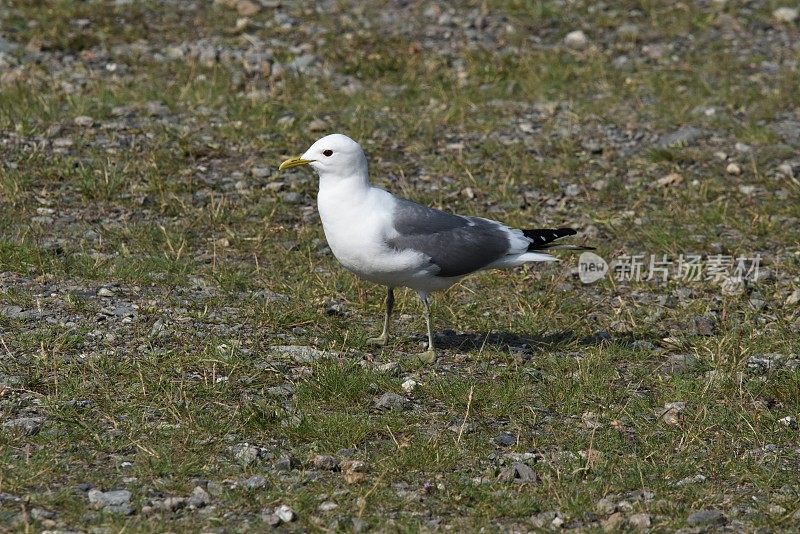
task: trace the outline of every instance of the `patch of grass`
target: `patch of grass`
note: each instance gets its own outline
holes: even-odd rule
[[[772,3],[674,6],[652,1],[572,2],[508,0],[446,5],[283,6],[261,10],[236,26],[241,14],[226,5],[47,1],[7,3],[3,38],[24,46],[11,53],[0,104],[0,363],[1,419],[44,418],[33,434],[8,430],[0,434],[0,486],[20,498],[0,505],[0,520],[11,529],[261,530],[261,513],[287,503],[299,516],[287,529],[348,531],[361,521],[377,530],[521,531],[548,528],[557,510],[566,526],[597,531],[609,517],[595,509],[598,499],[626,500],[622,514],[648,513],[654,530],[677,530],[697,508],[718,508],[749,529],[787,529],[800,502],[795,480],[799,374],[791,365],[760,372],[749,359],[777,352],[787,362],[798,354],[797,314],[786,300],[798,288],[797,185],[778,166],[793,159],[790,128],[800,102],[789,48],[795,28],[775,22]],[[280,159],[300,152],[320,134],[308,126],[316,118],[358,140],[367,151],[374,183],[406,197],[447,210],[499,219],[517,227],[576,226],[609,262],[624,253],[677,259],[680,253],[762,255],[771,274],[730,295],[710,280],[579,283],[574,258],[558,251],[561,263],[472,276],[434,299],[434,324],[443,348],[437,364],[419,369],[405,363],[425,339],[421,305],[412,291],[398,291],[391,341],[382,349],[364,345],[381,328],[383,290],[344,271],[327,249],[313,204],[317,178],[307,172],[277,173]],[[92,509],[77,484],[132,491],[130,518]],[[212,507],[164,510],[163,498],[186,495],[208,484]],[[363,477],[313,468],[317,453],[363,462]],[[273,345],[303,345],[337,353],[306,363],[276,354]],[[683,146],[660,148],[658,138],[689,124],[705,135]],[[374,399],[389,391],[408,397],[408,410],[378,411]],[[208,46],[217,58],[174,57],[168,45]],[[510,481],[508,469],[517,461],[531,466],[535,481]],[[577,50],[562,45],[567,31],[584,30],[588,46]],[[702,336],[694,329],[696,316],[712,316],[716,327]],[[305,71],[289,65],[304,53],[317,58]],[[657,181],[673,171],[684,180],[664,187]],[[243,487],[252,475],[266,478],[262,488]],[[292,470],[278,471],[275,462],[292,455]],[[235,455],[243,446],[256,448],[252,461]],[[91,128],[74,124],[80,114],[94,118]],[[54,510],[52,524],[31,510]],[[514,436],[513,444],[497,444],[501,432]],[[322,512],[325,500],[339,507]]]

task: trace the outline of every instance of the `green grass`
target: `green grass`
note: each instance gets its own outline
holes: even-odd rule
[[[456,22],[438,44],[411,30],[389,32],[380,2],[328,12],[290,4],[278,9],[300,21],[289,29],[274,22],[274,8],[253,15],[250,35],[269,42],[277,62],[296,58],[295,44],[310,43],[324,74],[310,77],[287,71],[280,80],[245,73],[240,61],[203,64],[190,58],[162,61],[113,47],[145,41],[155,49],[204,38],[238,51],[251,48],[249,38],[235,32],[236,11],[208,1],[195,9],[146,1],[123,6],[91,1],[9,2],[1,24],[4,38],[56,58],[71,55],[86,79],[80,83],[45,63],[27,62],[0,87],[0,420],[40,415],[46,419],[39,433],[0,432],[0,491],[24,498],[0,502],[0,522],[17,532],[59,529],[262,531],[261,510],[288,503],[299,516],[288,531],[351,531],[355,517],[377,530],[411,532],[439,527],[458,531],[537,530],[536,514],[558,510],[568,526],[600,530],[608,515],[594,510],[598,500],[611,494],[650,516],[654,530],[677,530],[694,510],[716,507],[748,529],[789,530],[800,504],[797,476],[797,431],[780,420],[800,416],[800,370],[783,368],[759,375],[746,365],[754,354],[799,354],[797,307],[784,304],[800,278],[798,184],[774,171],[796,152],[770,125],[800,107],[795,53],[781,44],[797,37],[797,25],[778,26],[768,38],[758,28],[771,26],[775,3],[673,6],[651,1],[620,1],[594,12],[595,3],[506,0],[470,3],[456,12],[484,12],[498,41],[470,42]],[[597,233],[587,239],[606,260],[632,253],[676,258],[681,253],[760,255],[773,276],[728,296],[714,282],[622,283],[609,279],[584,287],[571,272],[577,260],[565,254],[558,265],[476,275],[434,300],[436,330],[449,332],[436,365],[417,369],[409,358],[423,347],[421,306],[411,291],[399,291],[391,342],[379,351],[364,343],[379,332],[384,292],[344,271],[328,251],[313,207],[284,201],[286,191],[314,199],[317,179],[304,172],[277,174],[281,158],[300,153],[318,136],[307,127],[316,117],[363,143],[375,184],[432,206],[500,219],[518,227],[571,225]],[[119,516],[93,509],[76,484],[132,491],[133,516]],[[169,496],[186,496],[208,481],[212,509],[143,512]],[[343,472],[314,470],[312,459],[322,453],[366,462],[364,480],[349,482]],[[657,138],[688,124],[709,134],[688,145],[659,148]],[[302,364],[272,348],[279,345],[313,346],[332,355]],[[521,485],[500,476],[519,457],[534,469],[537,481]],[[405,395],[412,401],[405,411],[379,411],[374,400],[387,391]],[[558,45],[564,34],[584,28],[591,46],[578,52]],[[726,16],[736,16],[745,34],[734,42],[718,36]],[[718,319],[713,335],[696,335],[693,317],[711,314]],[[262,456],[250,465],[234,457],[237,444],[258,446]],[[413,2],[404,14],[420,28],[437,22]],[[674,43],[661,60],[643,59],[641,46]],[[670,357],[683,354],[695,359],[681,371],[665,373]],[[273,469],[276,460],[291,453],[301,465],[288,473]],[[686,403],[674,422],[661,417],[665,404]],[[354,93],[340,90],[341,76],[353,77],[363,87]],[[254,475],[266,477],[264,488],[246,490],[241,482]],[[14,306],[44,315],[16,318],[5,308]],[[519,438],[506,448],[493,441],[503,431]],[[167,107],[164,116],[152,116],[147,106],[157,100]],[[133,318],[114,314],[122,304],[137,305]],[[657,183],[672,172],[684,181],[664,188]],[[92,129],[74,125],[80,114],[94,118]],[[34,507],[55,512],[54,519],[32,517]],[[624,22],[637,24],[638,33],[617,34]],[[587,152],[582,142],[595,139],[602,152]],[[323,500],[339,504],[332,513],[317,510]],[[725,172],[730,160],[741,165],[740,176]],[[408,394],[400,386],[410,377],[419,384]],[[646,500],[627,495],[639,489],[655,494]],[[253,177],[252,167],[269,167],[267,177]],[[751,153],[736,152],[735,142],[751,144]],[[779,63],[775,71],[759,67],[765,60]],[[705,482],[677,484],[702,473]],[[98,289],[111,287],[113,297],[98,297]],[[329,313],[332,298],[345,310]],[[96,51],[111,55],[94,65]]]

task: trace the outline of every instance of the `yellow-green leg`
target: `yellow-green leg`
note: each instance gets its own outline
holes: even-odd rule
[[[368,344],[380,346],[384,346],[387,344],[389,337],[389,324],[394,305],[393,287],[388,287],[385,303],[385,312],[383,330],[380,336],[373,338],[369,338],[367,341]]]
[[[426,322],[428,338],[428,346],[427,350],[419,355],[418,358],[422,363],[433,363],[436,359],[436,355],[434,343],[433,332],[431,324],[431,318],[430,305],[427,292],[420,291],[418,294],[424,305],[424,314]]]

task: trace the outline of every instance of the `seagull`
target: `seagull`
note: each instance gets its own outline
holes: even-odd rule
[[[539,229],[515,229],[493,220],[479,217],[455,215],[401,198],[370,184],[367,159],[359,144],[343,134],[332,134],[319,139],[301,156],[288,159],[280,164],[279,171],[309,165],[319,175],[318,209],[326,239],[333,254],[343,267],[366,280],[387,287],[383,328],[381,335],[368,340],[368,344],[385,346],[389,338],[390,319],[394,305],[394,288],[405,287],[415,290],[423,304],[428,338],[427,351],[420,355],[423,361],[432,363],[436,358],[432,328],[429,296],[432,292],[445,290],[469,274],[488,269],[516,267],[530,262],[553,262],[557,259],[543,251],[551,249],[591,250],[593,248],[551,243],[560,238],[577,234],[573,228]]]

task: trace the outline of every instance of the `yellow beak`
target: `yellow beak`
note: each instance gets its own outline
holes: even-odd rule
[[[314,160],[306,160],[299,157],[295,157],[286,160],[281,163],[279,167],[280,171],[291,168],[306,165],[312,162]]]

